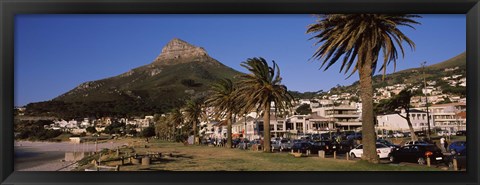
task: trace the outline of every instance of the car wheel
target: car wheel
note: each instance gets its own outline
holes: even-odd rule
[[[351,153],[350,156],[352,158],[356,158],[356,155],[353,153]]]
[[[389,158],[390,162],[395,163],[396,163],[396,158],[394,156],[390,156]]]
[[[447,164],[450,169],[453,169],[454,165],[453,167],[453,162],[448,162],[448,164]]]
[[[425,165],[426,163],[425,159],[421,157],[419,159],[418,157],[417,163],[420,165]]]

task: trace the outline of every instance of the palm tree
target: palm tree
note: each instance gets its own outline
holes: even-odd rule
[[[177,136],[177,129],[176,131],[177,126],[182,124],[184,119],[183,116],[183,115],[179,109],[174,109],[169,113],[168,118],[169,122],[171,123],[171,127],[172,135],[173,140],[176,140]]]
[[[214,107],[215,117],[219,118],[226,117],[227,123],[227,147],[230,148],[232,147],[232,124],[233,114],[237,114],[240,106],[236,100],[237,95],[235,84],[229,79],[222,79],[212,85],[211,93],[210,98],[207,99],[207,104]]]
[[[203,108],[203,98],[195,98],[197,99],[192,99],[187,101],[185,107],[183,111],[185,112],[185,120],[186,120],[192,125],[193,129],[193,139],[195,144],[198,144],[197,140],[198,134],[198,126],[200,122],[201,117],[204,115],[202,108]]]
[[[385,77],[386,68],[393,60],[394,68],[398,57],[397,46],[400,50],[403,57],[405,52],[401,43],[406,42],[412,49],[416,48],[414,42],[411,40],[398,29],[399,26],[406,26],[414,29],[413,24],[420,24],[412,18],[419,18],[419,15],[403,14],[398,15],[390,14],[329,14],[320,16],[316,23],[309,25],[306,32],[315,34],[311,39],[317,39],[315,44],[321,46],[314,52],[313,59],[323,60],[321,67],[326,70],[339,60],[342,56],[340,71],[346,73],[354,66],[350,74],[347,78],[358,71],[360,80],[360,95],[362,102],[362,126],[364,149],[364,154],[361,159],[378,164],[378,158],[376,153],[374,127],[372,76],[377,68],[377,62],[381,51],[384,59],[379,71],[382,70]]]
[[[270,111],[272,102],[274,103],[275,113],[279,112],[281,113],[292,107],[293,96],[288,92],[287,87],[281,84],[280,70],[277,64],[273,60],[273,66],[270,68],[264,58],[251,58],[246,61],[242,62],[241,66],[246,68],[251,74],[240,75],[240,78],[237,98],[245,102],[242,112],[254,110],[263,110],[264,140],[264,152],[271,152],[270,135]]]

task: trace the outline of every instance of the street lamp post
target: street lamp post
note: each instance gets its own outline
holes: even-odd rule
[[[429,109],[428,102],[428,98],[426,90],[427,84],[426,85],[425,69],[426,61],[425,61],[421,63],[423,73],[424,81],[424,86],[425,92],[424,90],[425,101],[427,117],[427,124],[428,128],[427,135],[428,140],[432,139],[430,137],[431,132],[430,123]]]

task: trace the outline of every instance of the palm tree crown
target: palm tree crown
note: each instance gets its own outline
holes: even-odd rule
[[[198,131],[198,126],[202,117],[205,117],[203,111],[203,105],[204,103],[203,98],[195,98],[197,99],[192,99],[187,101],[185,106],[183,110],[185,113],[185,120],[192,125],[193,129],[194,144],[195,143],[197,143]]]
[[[401,32],[397,26],[405,26],[415,29],[411,24],[421,24],[411,18],[418,18],[421,16],[408,14],[395,15],[389,14],[330,14],[326,15],[321,15],[317,22],[308,26],[307,33],[316,33],[311,39],[316,39],[316,45],[323,44],[314,52],[313,59],[323,59],[322,67],[326,70],[334,64],[343,56],[340,72],[348,73],[356,58],[357,62],[350,75],[354,74],[363,64],[371,62],[372,72],[375,72],[380,51],[383,51],[383,62],[380,69],[385,74],[386,70],[386,66],[393,62],[395,68],[398,57],[397,46],[400,50],[403,57],[404,55],[404,49],[402,45],[404,41],[413,49],[415,48],[414,42]]]
[[[229,149],[232,145],[232,122],[233,114],[237,114],[240,108],[240,103],[237,98],[236,85],[229,79],[222,79],[212,85],[211,93],[209,97],[206,102],[207,104],[214,107],[214,113],[216,118],[226,118],[227,122],[227,146]]]
[[[286,86],[281,84],[282,79],[280,76],[280,70],[277,64],[273,60],[273,66],[270,68],[264,58],[251,58],[241,64],[241,66],[246,68],[251,73],[240,76],[239,86],[237,98],[243,100],[245,104],[243,108],[242,112],[248,112],[252,110],[263,110],[264,120],[264,150],[269,153],[270,149],[270,113],[271,103],[274,103],[275,112],[283,112],[292,106],[293,96],[288,91]]]

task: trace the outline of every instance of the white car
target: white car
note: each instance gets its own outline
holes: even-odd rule
[[[450,132],[442,130],[443,131],[438,131],[437,134],[439,136],[451,136],[456,134],[454,132]]]
[[[383,144],[379,143],[377,143],[376,146],[377,156],[378,154],[379,158],[388,158],[390,153],[392,150],[393,149]],[[358,145],[358,146],[351,150],[350,150],[348,154],[349,154],[351,158],[361,157],[363,153],[363,145]]]
[[[396,138],[401,138],[405,137],[403,133],[397,132],[398,133],[394,133],[393,136]]]

